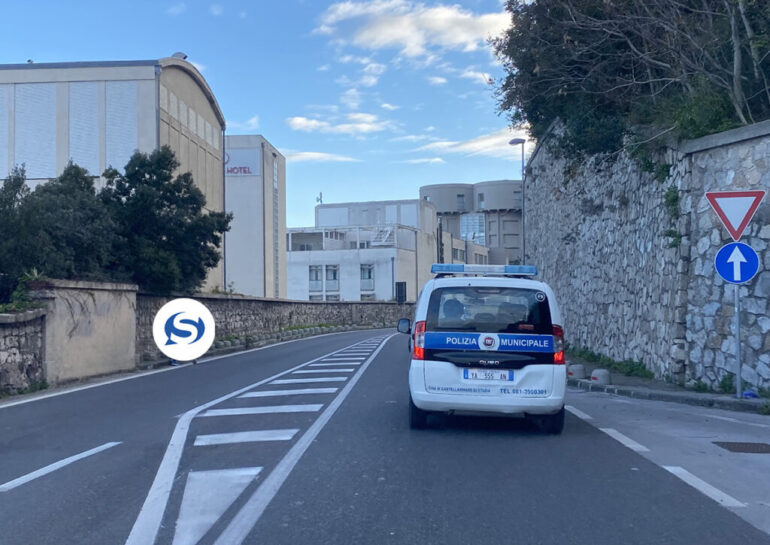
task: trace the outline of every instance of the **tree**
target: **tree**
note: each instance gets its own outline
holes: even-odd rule
[[[107,183],[100,196],[117,226],[118,237],[113,252],[114,257],[109,269],[113,275],[126,276],[145,290],[152,292],[193,291],[203,283],[208,269],[216,266],[221,258],[219,250],[223,233],[228,230],[232,215],[221,212],[207,211],[205,197],[195,185],[189,172],[173,177],[179,165],[170,149],[166,146],[149,154],[136,152],[125,167],[125,175],[109,168],[104,174]]]
[[[105,279],[104,269],[111,259],[111,249],[114,244],[115,228],[107,210],[96,195],[93,179],[85,169],[70,163],[58,178],[42,184],[32,192],[27,187],[23,168],[15,169],[0,189],[0,232],[9,234],[0,238],[0,264],[4,277],[2,298],[6,300],[21,275],[34,269],[44,276],[69,279]]]
[[[498,89],[500,111],[507,112],[514,123],[528,122],[533,136],[540,139],[554,120],[559,119],[566,129],[557,146],[567,154],[595,153],[619,150],[628,136],[650,141],[664,134],[690,138],[770,118],[770,3],[758,0],[509,0],[507,5],[513,24],[503,37],[493,44],[508,73]]]

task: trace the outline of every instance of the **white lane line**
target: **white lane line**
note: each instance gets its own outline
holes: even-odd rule
[[[46,475],[75,462],[121,444],[121,442],[110,442],[73,456],[61,460],[20,477],[0,485],[0,492],[6,492],[40,477]]]
[[[238,545],[242,544],[297,463],[353,389],[368,367],[387,343],[389,336],[379,347],[345,386],[341,392],[327,407],[316,420],[291,448],[234,517],[213,545]]]
[[[212,406],[247,392],[304,366],[321,360],[333,353],[328,354],[300,364],[192,409],[183,414],[178,421],[150,489],[125,545],[147,545],[155,542],[168,502],[182,455],[191,422],[198,414]],[[250,351],[261,350],[270,347],[263,347]],[[234,355],[227,355],[222,357],[231,357]]]
[[[310,383],[333,382],[340,382],[344,381],[348,379],[348,377],[321,377],[317,378],[289,379],[275,380],[269,383],[272,384],[295,384]]]
[[[636,452],[649,452],[649,449],[640,444],[626,436],[614,429],[610,428],[599,428],[600,430],[621,443],[628,448],[632,449]]]
[[[248,392],[238,397],[241,398],[253,398],[279,396],[301,395],[312,394],[332,394],[337,392],[338,388],[310,388],[306,389],[278,390]]]
[[[353,365],[360,365],[361,362],[340,362],[336,363],[322,363],[310,364],[309,367],[335,367]]]
[[[716,488],[697,477],[683,468],[678,466],[664,466],[662,467],[708,497],[716,501],[726,507],[746,507],[746,505],[729,495]]]
[[[351,361],[360,362],[364,361],[367,358],[361,357],[327,357],[329,358],[324,358],[323,361],[330,362],[334,361],[343,362]]]
[[[272,406],[244,407],[224,409],[211,409],[202,414],[201,417],[234,416],[264,414],[290,413],[311,412],[317,412],[324,406],[321,404],[298,404],[296,405],[278,405]]]
[[[371,353],[371,351],[357,352],[352,352],[354,351],[346,352],[341,352],[337,353],[337,355],[342,356],[369,356]]]
[[[246,467],[234,469],[195,471],[190,471],[187,478],[180,509],[179,517],[176,522],[172,545],[196,545],[206,533],[224,514],[227,509],[259,474],[263,467]]]
[[[765,428],[770,428],[770,425],[763,424],[743,421],[738,419],[727,417],[715,415],[705,414],[696,414],[696,416],[721,420],[742,425]],[[694,414],[693,412],[689,414]]]
[[[291,374],[316,374],[324,373],[347,372],[352,372],[356,370],[353,368],[336,368],[332,369],[320,369],[298,370]]]
[[[252,442],[281,441],[291,440],[299,430],[297,429],[279,429],[275,430],[257,430],[253,431],[203,435],[197,436],[194,442],[194,446],[206,446],[228,444]]]
[[[579,418],[585,421],[589,420],[593,420],[593,418],[587,414],[572,406],[566,404],[565,409],[568,411]]]

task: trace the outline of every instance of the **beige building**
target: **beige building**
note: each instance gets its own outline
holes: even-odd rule
[[[59,175],[70,159],[98,178],[97,187],[103,183],[101,175],[109,165],[121,171],[134,151],[149,152],[164,145],[170,146],[180,163],[179,172],[191,172],[196,183],[206,197],[208,210],[224,211],[223,152],[225,121],[214,95],[203,77],[182,53],[158,60],[132,61],[53,63],[0,65],[0,179],[15,166],[24,164],[30,187]],[[224,286],[224,264],[221,260],[219,266],[210,271],[203,289],[209,290]]]
[[[225,269],[226,285],[238,293],[252,296],[272,298],[287,298],[286,208],[286,162],[283,155],[261,135],[227,135],[225,139],[226,209],[234,214],[231,229],[226,235]]]
[[[435,205],[440,222],[441,232],[448,233],[453,237],[485,246],[489,249],[488,262],[494,264],[513,264],[521,262],[522,242],[522,223],[521,219],[522,199],[522,184],[520,180],[498,180],[468,184],[457,184],[453,183],[429,185],[420,188],[420,198]],[[456,262],[477,263],[475,256],[460,257],[461,248],[452,246],[451,251],[453,255],[443,255],[445,262]],[[442,248],[444,254],[451,250],[445,243]]]

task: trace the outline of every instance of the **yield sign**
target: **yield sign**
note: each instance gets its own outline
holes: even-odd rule
[[[706,197],[723,224],[730,234],[734,241],[738,241],[756,211],[766,192],[762,190],[754,190],[752,191],[734,191],[706,192]]]

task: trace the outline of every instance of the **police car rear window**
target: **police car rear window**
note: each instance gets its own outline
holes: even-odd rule
[[[549,306],[546,294],[538,290],[503,287],[460,286],[435,289],[430,298],[426,323],[426,331],[462,331],[496,333],[509,333],[552,334],[552,325]]]

